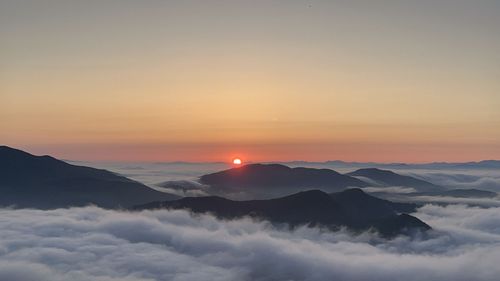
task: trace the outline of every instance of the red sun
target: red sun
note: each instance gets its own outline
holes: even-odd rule
[[[242,160],[239,158],[234,158],[232,162],[234,165],[241,165],[242,164]]]

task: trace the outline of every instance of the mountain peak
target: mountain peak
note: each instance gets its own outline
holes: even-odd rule
[[[0,199],[0,206],[7,206],[14,205],[18,207],[45,208],[55,208],[93,204],[103,207],[125,207],[160,199],[168,200],[178,198],[177,196],[157,191],[130,179],[105,170],[73,165],[49,156],[36,156],[23,151],[5,146],[0,146],[0,191],[2,195]]]
[[[226,195],[228,194],[246,192],[253,198],[269,198],[264,195],[272,194],[275,197],[300,191],[310,189],[318,189],[329,192],[342,190],[348,187],[364,187],[369,185],[361,180],[347,175],[343,175],[331,169],[320,169],[300,167],[294,168],[279,164],[250,164],[242,167],[230,169],[210,174],[204,175],[200,177],[200,182],[208,186],[213,192]]]

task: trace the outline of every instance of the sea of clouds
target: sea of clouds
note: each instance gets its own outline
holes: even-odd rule
[[[434,228],[429,238],[399,237],[387,242],[373,234],[351,235],[347,231],[330,232],[314,228],[300,228],[293,231],[277,229],[266,223],[243,219],[231,221],[221,221],[210,215],[193,216],[185,211],[162,210],[133,212],[106,210],[95,207],[60,209],[47,211],[24,209],[18,210],[0,209],[0,280],[18,281],[101,280],[299,280],[455,280],[497,280],[500,275],[500,207],[485,208],[471,207],[464,205],[425,205],[414,214]]]
[[[329,280],[383,281],[400,280],[468,280],[499,280],[500,271],[500,201],[496,198],[463,198],[420,196],[412,199],[424,204],[414,215],[434,227],[428,237],[398,237],[389,241],[369,233],[355,236],[346,231],[330,232],[315,228],[299,228],[293,231],[274,228],[270,224],[246,219],[222,221],[210,215],[193,216],[187,212],[163,210],[135,212],[106,210],[95,207],[61,209],[48,211],[0,209],[0,280],[19,281],[102,280]],[[204,195],[196,193],[204,189],[195,181],[200,175],[229,168],[225,163],[200,164],[180,163],[74,163],[108,169],[142,182],[152,187],[183,195]],[[415,176],[451,188],[478,188],[500,191],[500,175],[499,171],[429,170],[416,169],[396,172]],[[389,191],[397,197],[414,191],[410,188],[396,187],[367,187],[366,192]],[[357,169],[348,167],[340,172],[346,172]]]

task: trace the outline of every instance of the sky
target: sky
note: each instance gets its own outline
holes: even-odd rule
[[[36,154],[49,154],[66,159],[93,161],[227,161],[236,156],[246,161],[331,160],[395,162],[465,161],[500,158],[500,1],[293,1],[164,1],[152,0],[138,1],[118,0],[96,1],[0,0],[0,143],[27,150]]]

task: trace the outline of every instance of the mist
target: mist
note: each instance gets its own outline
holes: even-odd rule
[[[244,219],[229,221],[219,220],[208,214],[194,216],[187,212],[163,210],[135,212],[105,210],[95,207],[60,209],[48,211],[24,209],[18,210],[0,209],[0,280],[244,280],[488,280],[497,280],[500,272],[497,262],[500,258],[500,207],[479,208],[462,205],[439,206],[435,205],[426,205],[413,214],[432,226],[434,230],[426,237],[400,237],[390,240],[385,240],[372,233],[365,233],[355,236],[346,231],[330,232],[320,229],[303,227],[292,231],[276,228],[267,223]]]

